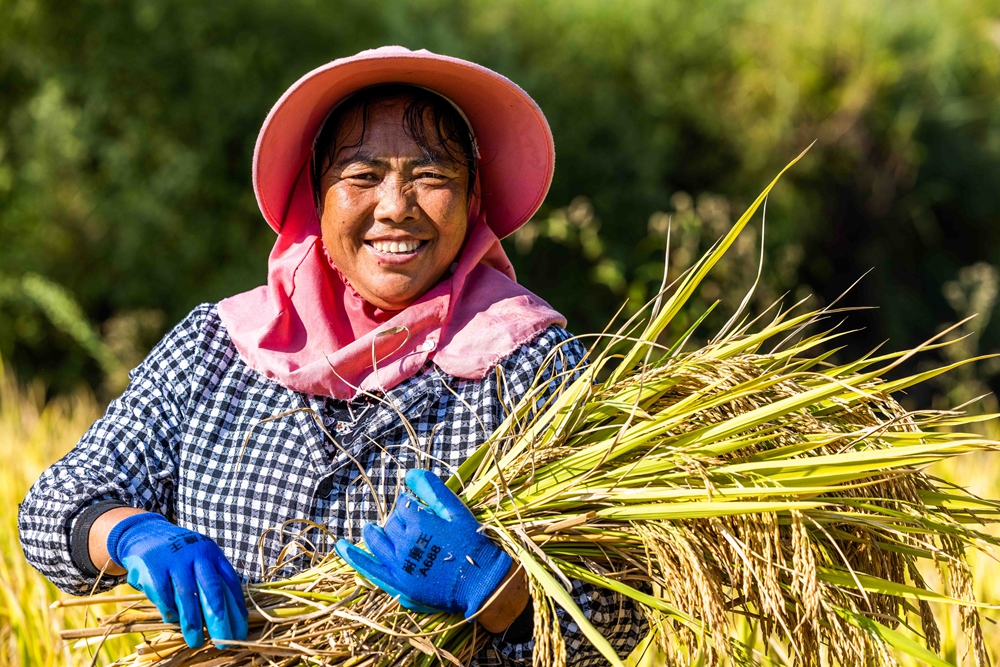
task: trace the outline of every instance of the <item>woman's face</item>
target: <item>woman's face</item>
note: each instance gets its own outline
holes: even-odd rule
[[[370,110],[363,143],[356,147],[362,129],[355,114],[344,117],[335,145],[342,146],[324,168],[320,191],[322,239],[334,264],[363,298],[377,307],[394,311],[407,307],[435,285],[456,258],[465,238],[468,212],[468,169],[454,162],[443,148],[429,152],[421,148],[403,129],[403,103],[373,106]],[[427,127],[427,137],[437,137],[434,127]]]

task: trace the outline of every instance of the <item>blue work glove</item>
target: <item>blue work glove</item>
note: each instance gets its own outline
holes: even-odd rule
[[[362,536],[370,554],[342,539],[336,543],[336,552],[358,572],[398,600],[406,608],[421,612],[443,611],[464,614],[467,619],[477,612],[505,578],[512,562],[511,558],[479,531],[480,525],[466,506],[438,477],[428,471],[412,469],[406,473],[405,481],[412,494],[401,494],[383,529],[372,522],[363,527]]]
[[[145,594],[157,608],[167,623],[179,623],[186,643],[194,649],[204,644],[203,618],[213,640],[245,640],[248,632],[248,617],[241,583],[235,571],[217,544],[203,535],[171,524],[161,514],[143,513],[127,517],[114,526],[108,537],[107,548],[113,561],[128,571],[127,582]]]

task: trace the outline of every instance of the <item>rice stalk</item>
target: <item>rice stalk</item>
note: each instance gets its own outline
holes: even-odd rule
[[[449,482],[503,548],[525,566],[534,603],[535,666],[560,667],[569,663],[554,609],[561,606],[612,665],[625,665],[567,594],[565,583],[574,578],[613,590],[641,605],[653,631],[643,650],[656,649],[669,664],[770,664],[779,648],[795,665],[896,665],[901,655],[939,666],[940,634],[932,604],[958,607],[969,653],[977,666],[989,664],[978,610],[990,606],[975,599],[967,553],[997,545],[997,539],[980,527],[1000,514],[1000,501],[976,497],[927,473],[929,465],[966,454],[995,451],[1000,444],[977,434],[970,426],[981,419],[953,411],[907,411],[893,395],[974,359],[892,380],[887,378],[914,355],[948,345],[947,330],[915,349],[832,363],[842,331],[819,326],[845,310],[832,307],[802,313],[802,304],[748,323],[737,310],[719,335],[698,350],[684,351],[683,341],[669,348],[658,343],[673,318],[764,200],[777,177],[724,238],[665,294],[591,349],[588,365],[557,375],[551,399],[540,381]],[[486,634],[457,616],[412,614],[359,578],[333,553],[321,553],[300,540],[296,546],[314,565],[290,577],[284,556],[261,582],[247,585],[251,640],[188,650],[171,631],[153,637],[118,665],[345,665],[358,666],[464,664],[487,643]],[[140,604],[90,630],[93,637],[125,633],[158,618],[152,606]],[[948,588],[934,591],[920,571],[927,562],[940,570]]]

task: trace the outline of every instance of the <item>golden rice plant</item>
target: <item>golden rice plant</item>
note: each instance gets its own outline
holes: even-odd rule
[[[557,377],[559,391],[543,401],[549,385],[540,381],[449,481],[492,535],[527,570],[534,607],[534,665],[559,666],[569,664],[555,609],[563,607],[611,666],[625,664],[568,595],[569,579],[583,580],[631,598],[644,610],[651,631],[639,652],[669,664],[781,664],[766,647],[781,646],[790,662],[803,665],[896,665],[900,657],[937,666],[945,665],[935,611],[951,605],[959,610],[964,641],[975,664],[989,664],[979,610],[989,605],[976,600],[967,554],[998,543],[981,525],[996,518],[1000,502],[979,497],[928,474],[926,466],[965,454],[995,451],[1000,444],[974,432],[970,424],[993,416],[967,416],[957,411],[907,411],[894,395],[973,359],[892,380],[894,370],[918,353],[948,344],[942,334],[913,350],[868,354],[848,362],[834,362],[841,330],[821,326],[842,309],[774,309],[751,321],[738,311],[706,345],[690,352],[683,347],[700,321],[668,347],[660,342],[670,323],[762,203],[777,177],[722,240],[658,299],[591,350],[588,364]],[[457,616],[411,613],[355,575],[339,558],[304,539],[291,546],[268,579],[246,586],[252,636],[227,648],[190,649],[139,595],[96,628],[64,633],[67,638],[161,630],[118,664],[127,665],[463,665],[488,643],[483,631]],[[314,565],[288,578],[278,576],[305,551]],[[938,572],[946,585],[933,586],[927,571]]]
[[[111,614],[114,608],[108,603],[91,608],[77,607],[62,611],[49,608],[59,597],[58,590],[27,564],[22,554],[17,531],[17,506],[31,484],[46,467],[66,452],[101,413],[92,395],[82,392],[46,401],[44,389],[39,385],[22,388],[0,362],[0,667],[73,667],[109,663],[115,657],[131,651],[135,642],[129,637],[117,637],[108,641],[95,662],[88,651],[70,651],[68,646],[57,640],[58,631],[93,624],[93,614]]]

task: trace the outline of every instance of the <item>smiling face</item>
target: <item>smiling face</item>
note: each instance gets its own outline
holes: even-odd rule
[[[360,123],[360,111],[350,112],[340,121],[335,145],[341,147],[324,163],[320,185],[321,236],[331,260],[358,293],[370,303],[385,310],[401,310],[414,302],[440,280],[459,253],[465,237],[468,212],[469,173],[466,165],[458,164],[444,147],[424,149],[405,131],[403,101],[371,105],[366,123]],[[438,136],[430,121],[425,119],[426,136]]]

